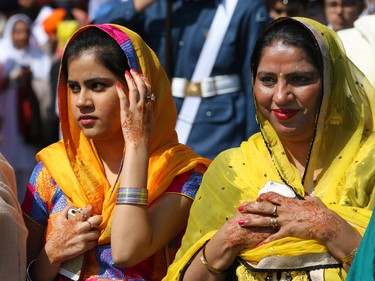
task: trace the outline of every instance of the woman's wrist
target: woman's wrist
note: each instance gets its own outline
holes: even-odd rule
[[[236,257],[239,252],[235,249],[230,247],[226,247],[226,243],[222,243],[218,241],[217,242],[214,236],[211,240],[206,243],[200,252],[198,258],[199,256],[200,261],[211,273],[220,274],[224,274],[230,268]]]

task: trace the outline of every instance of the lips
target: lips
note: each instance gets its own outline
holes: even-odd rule
[[[93,124],[97,119],[96,117],[89,115],[82,115],[79,117],[79,121],[83,126],[87,126]]]
[[[292,118],[298,111],[299,110],[289,109],[275,109],[277,110],[273,110],[275,117],[281,120],[288,120]]]

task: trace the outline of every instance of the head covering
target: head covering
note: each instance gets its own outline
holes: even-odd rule
[[[362,235],[366,227],[375,204],[373,189],[375,178],[375,157],[374,111],[371,105],[375,104],[373,88],[364,76],[352,62],[347,59],[336,33],[318,22],[305,18],[280,18],[266,28],[271,30],[275,25],[284,24],[293,21],[307,29],[311,34],[312,39],[320,49],[323,59],[323,94],[320,108],[317,118],[315,135],[312,140],[311,149],[305,174],[302,178],[296,167],[291,164],[275,131],[256,106],[261,132],[252,136],[238,148],[228,150],[218,156],[212,163],[206,173],[191,210],[187,229],[180,249],[164,280],[177,280],[180,273],[186,266],[191,258],[216,232],[228,218],[232,217],[237,211],[238,206],[246,201],[253,201],[257,198],[259,190],[270,180],[289,185],[299,197],[303,197],[307,188],[314,187],[314,196],[320,198],[326,205],[355,227]],[[242,251],[238,259],[241,264],[236,270],[239,280],[265,280],[269,272],[290,271],[292,280],[310,280],[305,271],[313,269],[310,274],[320,275],[320,280],[344,280],[346,275],[339,262],[330,255],[324,245],[315,240],[286,237],[255,248]],[[322,169],[319,178],[314,179],[314,171]],[[220,206],[216,208],[211,207],[212,213],[208,213],[207,206]]]
[[[175,127],[177,115],[175,106],[170,87],[169,81],[155,54],[137,34],[128,29],[118,25],[104,24],[102,25],[89,25],[81,28],[73,35],[68,44],[80,33],[90,28],[98,28],[116,40],[124,52],[128,60],[130,68],[134,68],[148,79],[156,99],[153,105],[154,115],[154,125],[151,133],[150,144],[150,155],[148,175],[149,205],[168,188],[174,177],[187,171],[196,169],[204,172],[210,161],[197,155],[188,147],[178,143]],[[110,234],[110,222],[116,198],[118,183],[113,187],[107,181],[102,163],[92,140],[85,137],[71,115],[69,100],[69,91],[64,74],[60,71],[58,87],[58,101],[60,116],[60,121],[63,140],[44,149],[37,156],[37,160],[42,161],[53,178],[63,191],[71,203],[78,207],[84,207],[89,204],[93,205],[94,213],[103,215],[103,221],[100,227],[103,232],[98,242],[102,244],[109,242]]]
[[[5,74],[7,75],[13,70],[23,65],[29,65],[33,73],[33,77],[38,79],[41,78],[49,78],[51,63],[49,58],[42,50],[38,45],[30,31],[30,39],[29,43],[27,47],[23,49],[19,49],[14,46],[12,37],[15,24],[20,21],[24,22],[29,28],[31,32],[32,21],[29,17],[23,14],[15,14],[8,19],[5,28],[3,36],[0,41],[0,63],[5,64]]]

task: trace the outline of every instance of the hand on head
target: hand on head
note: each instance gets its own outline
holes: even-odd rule
[[[133,69],[125,72],[125,77],[127,84],[129,94],[127,96],[122,88],[120,83],[115,84],[120,101],[121,115],[121,121],[124,137],[126,144],[135,144],[146,143],[148,144],[151,131],[153,116],[152,108],[155,97],[151,90],[151,87],[146,77],[141,74],[139,74]]]

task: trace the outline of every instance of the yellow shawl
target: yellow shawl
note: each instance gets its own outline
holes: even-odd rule
[[[143,74],[150,82],[152,90],[156,97],[154,105],[154,126],[151,134],[150,145],[150,155],[148,175],[149,205],[167,189],[175,176],[190,170],[198,170],[204,172],[210,161],[195,154],[190,148],[178,143],[177,136],[174,130],[177,116],[174,102],[171,92],[169,81],[155,54],[137,34],[126,28],[116,25],[90,25],[82,28],[73,35],[68,44],[72,41],[77,34],[89,28],[100,28],[116,40],[126,54],[130,67]],[[47,147],[37,154],[37,160],[43,162],[48,171],[67,197],[69,202],[82,208],[90,204],[94,207],[94,214],[103,214],[103,221],[100,227],[102,233],[99,240],[100,244],[109,243],[110,236],[112,212],[115,204],[117,185],[111,187],[105,176],[103,165],[92,141],[86,138],[76,124],[70,112],[69,93],[64,75],[60,71],[58,89],[58,101],[60,116],[60,122],[63,140]]]
[[[241,204],[246,201],[253,201],[257,198],[259,190],[270,180],[288,184],[302,197],[308,187],[314,186],[314,196],[318,196],[329,207],[354,226],[363,235],[374,207],[375,155],[374,112],[370,105],[375,105],[374,90],[364,76],[347,58],[335,33],[328,28],[312,20],[301,18],[291,19],[285,18],[280,20],[289,21],[296,20],[311,31],[323,55],[324,67],[323,74],[324,78],[322,103],[316,123],[316,135],[313,141],[308,164],[303,181],[297,169],[289,162],[276,133],[257,108],[257,115],[261,128],[261,132],[252,136],[238,148],[228,150],[220,154],[212,163],[204,176],[202,184],[192,208],[187,230],[180,249],[164,280],[179,280],[181,271],[185,269],[187,264],[204,243],[210,239],[226,220],[234,215]],[[346,273],[327,251],[324,245],[315,240],[308,240],[288,237],[241,252],[240,257],[255,267],[269,262],[269,269],[286,261],[286,268],[294,260],[300,262],[306,260],[306,264],[316,257],[324,257],[337,267],[323,270],[324,280],[345,280]],[[264,280],[267,274],[251,272],[241,265],[236,270],[239,280]],[[312,176],[316,167],[324,167],[321,177],[314,184]],[[308,280],[306,274],[297,270],[292,273],[293,280]]]

